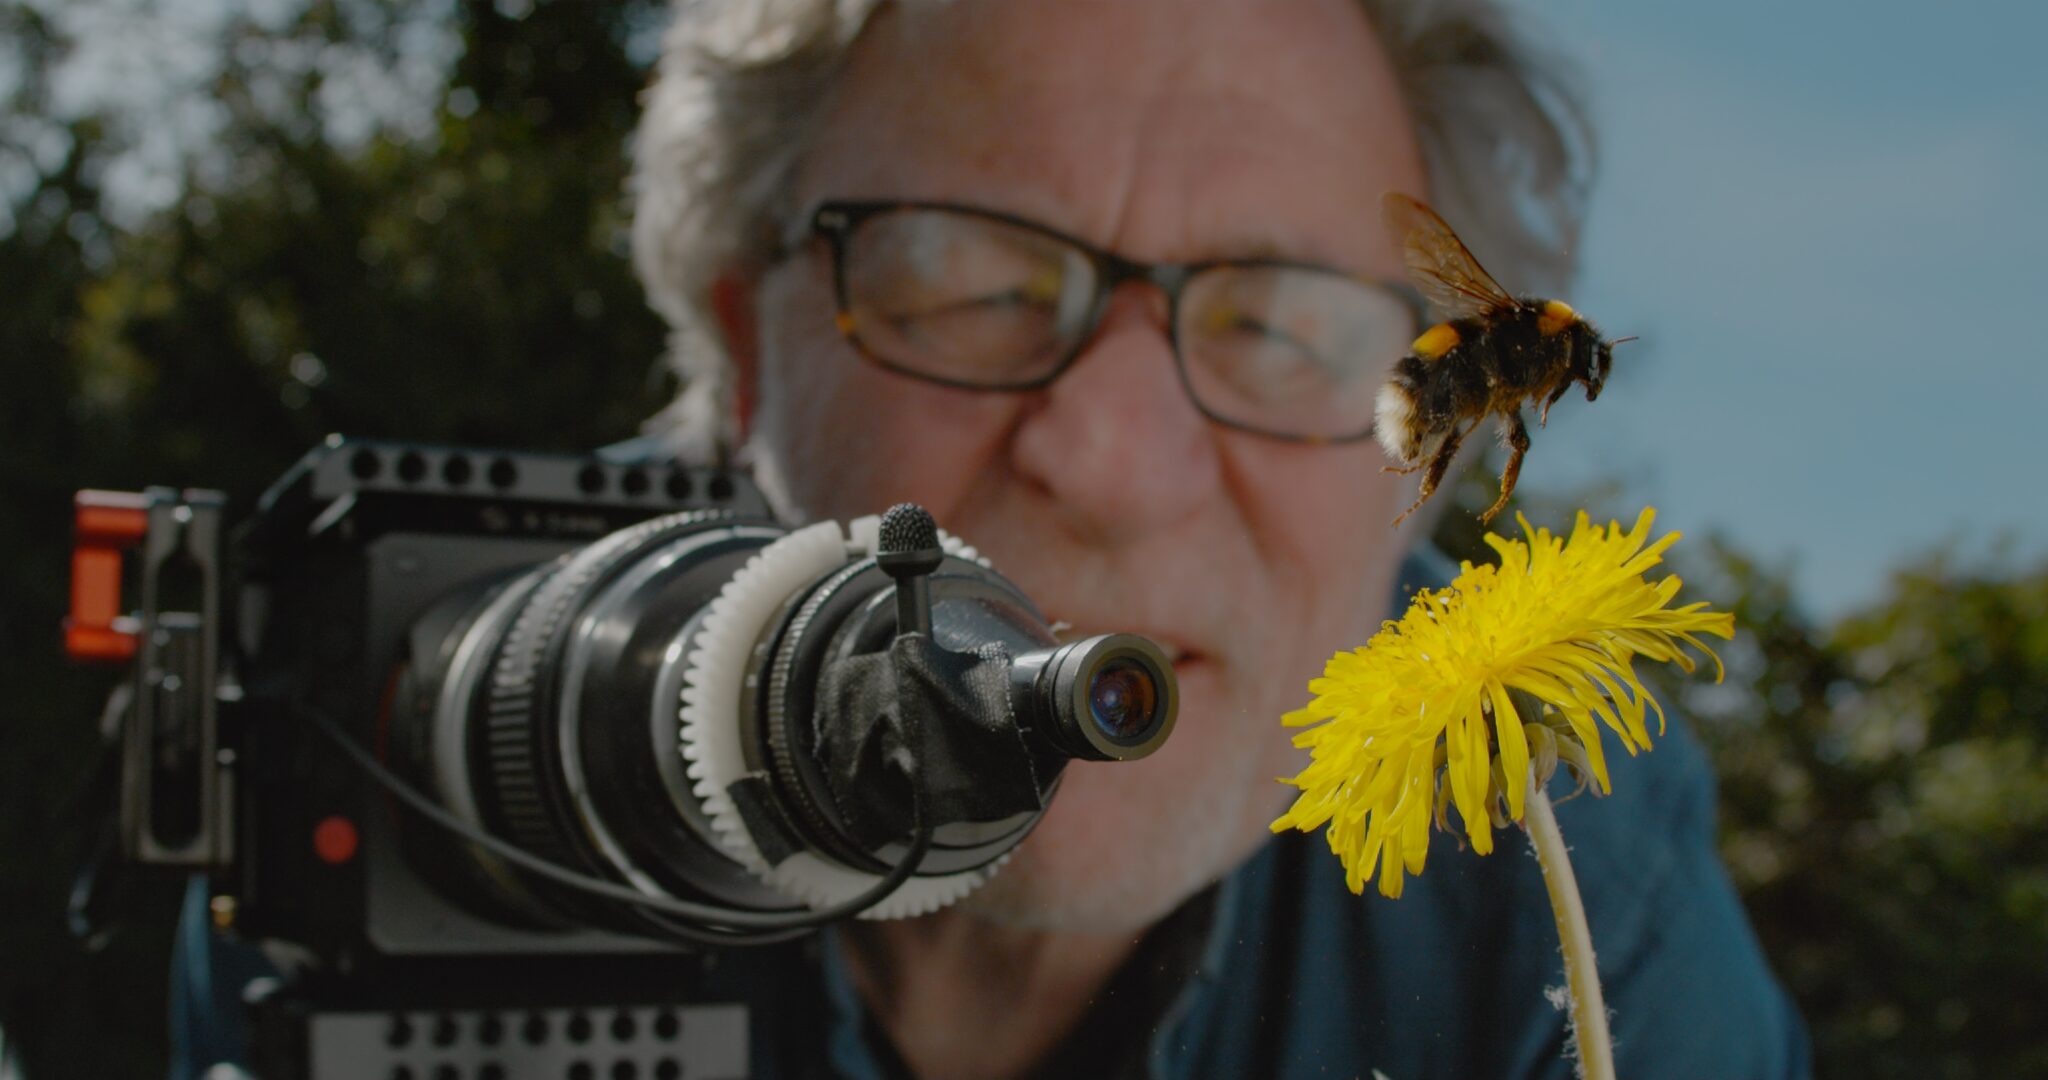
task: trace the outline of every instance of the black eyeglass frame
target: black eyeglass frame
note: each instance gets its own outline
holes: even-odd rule
[[[810,233],[826,240],[831,254],[837,324],[843,336],[865,359],[897,374],[952,388],[1020,393],[1048,386],[1069,370],[1097,333],[1113,292],[1127,281],[1146,282],[1160,289],[1167,301],[1167,331],[1177,377],[1189,401],[1211,422],[1277,441],[1311,445],[1351,444],[1374,436],[1374,424],[1369,421],[1361,431],[1336,436],[1305,435],[1273,430],[1218,414],[1202,401],[1194,389],[1179,336],[1181,296],[1188,282],[1207,271],[1222,268],[1284,268],[1326,274],[1392,293],[1413,311],[1417,331],[1427,325],[1428,312],[1423,295],[1406,283],[1370,278],[1311,261],[1276,257],[1223,258],[1184,263],[1148,263],[1130,259],[1048,226],[1005,212],[958,202],[919,200],[825,200],[810,217]],[[1085,321],[1086,330],[1045,374],[1015,383],[968,382],[913,369],[885,357],[862,340],[851,311],[847,266],[851,238],[861,224],[880,215],[907,210],[932,210],[982,218],[1046,237],[1078,250],[1089,260],[1097,278]]]

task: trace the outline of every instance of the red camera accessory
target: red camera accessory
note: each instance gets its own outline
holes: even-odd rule
[[[64,623],[65,650],[74,661],[131,665],[130,684],[115,697],[122,765],[121,830],[124,853],[148,865],[208,868],[224,865],[232,852],[230,754],[222,748],[218,712],[222,494],[210,491],[152,487],[141,493],[87,490],[76,493],[71,610]],[[136,550],[135,597],[123,599],[123,578],[129,550]]]
[[[72,565],[71,611],[64,624],[66,653],[75,661],[121,663],[133,660],[139,649],[139,622],[121,609],[123,552],[140,544],[149,531],[149,499],[142,493],[82,490],[75,496],[75,537]]]

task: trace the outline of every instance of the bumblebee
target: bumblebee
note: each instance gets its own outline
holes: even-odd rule
[[[1546,422],[1549,409],[1574,385],[1584,385],[1587,401],[1595,401],[1610,370],[1612,346],[1634,338],[1604,340],[1595,327],[1562,301],[1511,296],[1489,275],[1443,219],[1421,201],[1391,192],[1382,201],[1383,219],[1391,234],[1400,239],[1409,279],[1445,320],[1417,336],[1377,396],[1374,429],[1379,443],[1400,464],[1384,470],[1404,474],[1426,468],[1417,501],[1394,520],[1396,525],[1432,496],[1464,439],[1489,418],[1496,418],[1501,441],[1509,452],[1497,500],[1478,519],[1485,524],[1506,506],[1531,441],[1521,413],[1523,405],[1540,401],[1539,427]]]

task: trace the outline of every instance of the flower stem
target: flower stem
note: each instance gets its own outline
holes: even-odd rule
[[[1587,1080],[1614,1080],[1612,1044],[1584,907],[1552,805],[1544,789],[1531,775],[1525,809],[1525,823],[1537,855],[1553,910],[1564,956],[1568,990],[1571,998],[1571,1037],[1577,1044],[1580,1076]]]

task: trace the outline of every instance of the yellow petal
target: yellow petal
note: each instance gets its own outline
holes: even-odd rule
[[[1498,743],[1509,817],[1517,822],[1523,818],[1525,781],[1530,769],[1529,749],[1522,730],[1522,721],[1504,686],[1496,682],[1487,684],[1493,703],[1494,732]]]
[[[1491,851],[1493,828],[1525,813],[1532,737],[1547,772],[1563,759],[1604,792],[1610,789],[1600,729],[1612,729],[1630,754],[1650,747],[1649,712],[1665,725],[1664,709],[1637,677],[1636,659],[1694,670],[1696,652],[1722,663],[1699,635],[1733,636],[1733,617],[1699,602],[1673,607],[1683,583],[1674,575],[1647,581],[1679,536],[1653,536],[1655,509],[1646,507],[1626,530],[1617,520],[1597,526],[1579,512],[1568,535],[1553,533],[1518,515],[1522,539],[1486,536],[1498,564],[1464,564],[1448,589],[1419,591],[1401,619],[1386,621],[1364,646],[1332,655],[1309,687],[1311,700],[1282,717],[1295,745],[1310,752],[1310,765],[1286,781],[1302,792],[1273,829],[1327,829],[1328,843],[1345,865],[1347,883],[1355,892],[1376,875],[1381,893],[1398,897],[1406,874],[1422,872],[1431,823],[1444,824],[1445,802],[1456,806],[1475,852]],[[1520,716],[1509,689],[1529,693],[1555,710],[1558,717]]]

